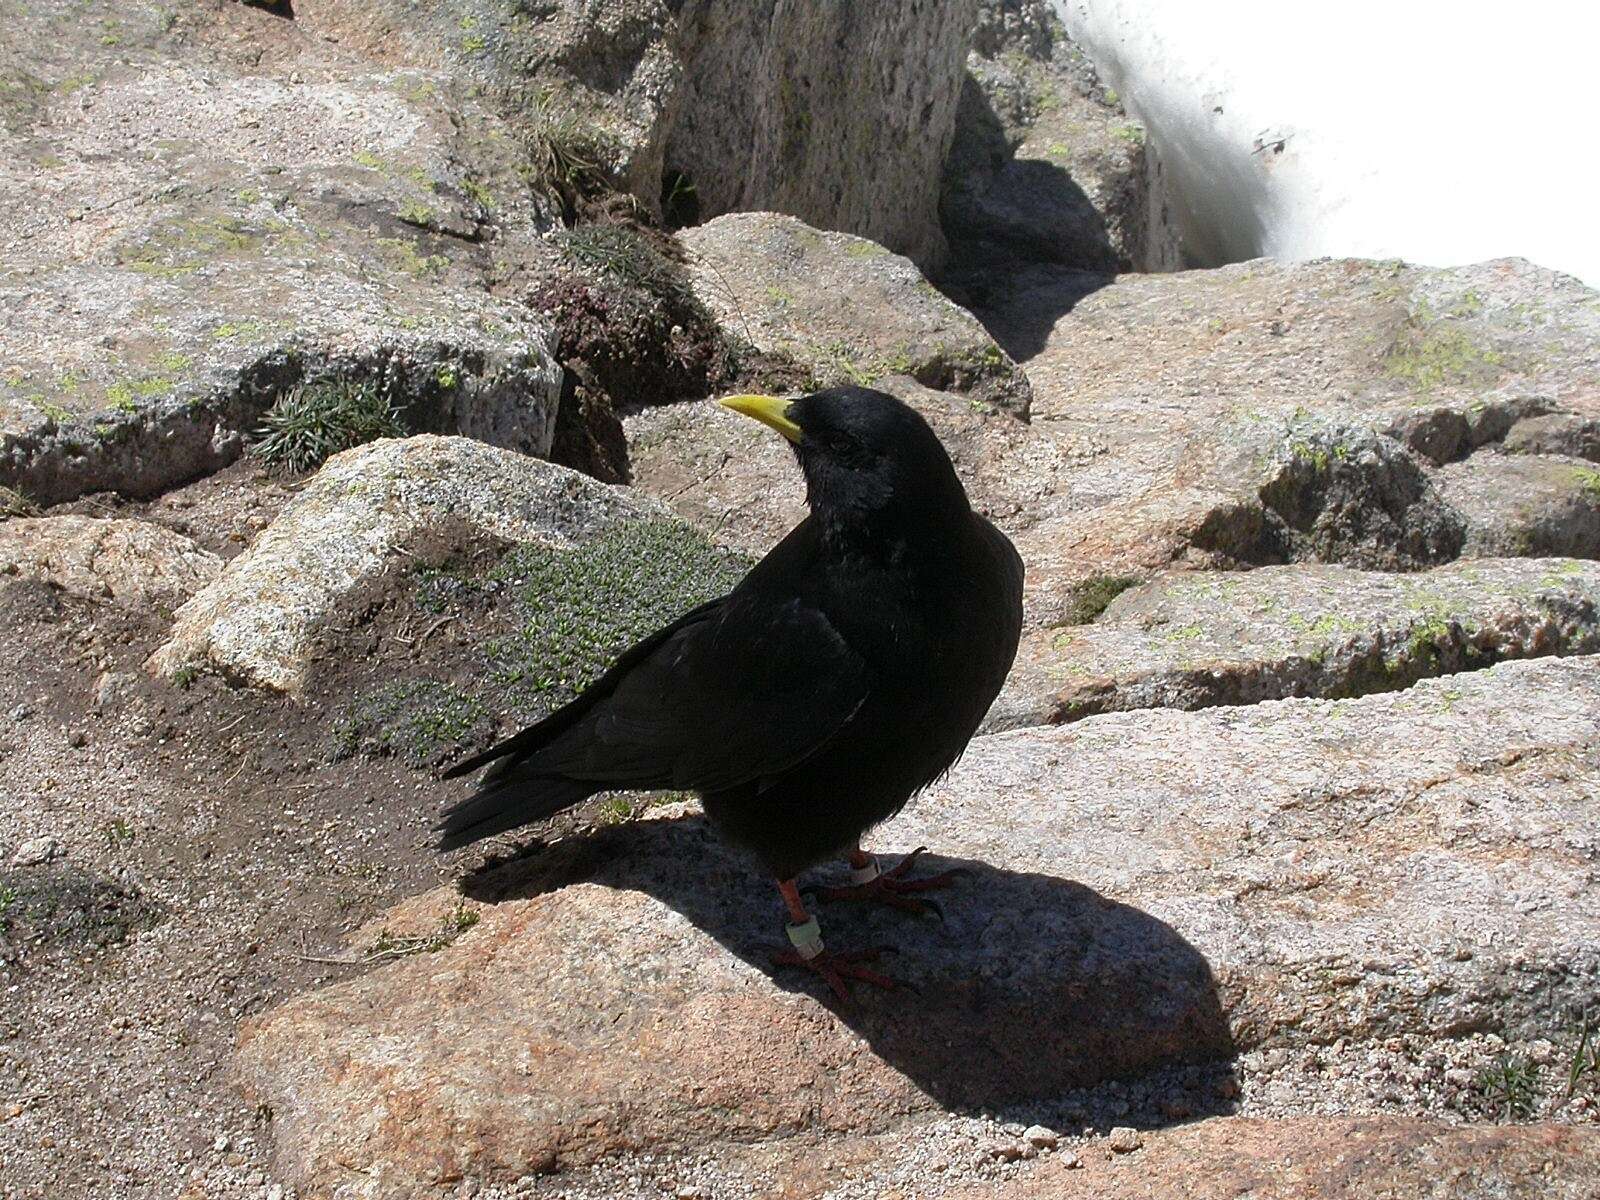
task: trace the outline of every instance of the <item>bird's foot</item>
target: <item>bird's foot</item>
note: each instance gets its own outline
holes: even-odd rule
[[[800,949],[775,951],[770,958],[775,965],[803,967],[819,975],[842,1003],[850,1003],[851,995],[848,980],[858,980],[890,991],[900,986],[897,980],[860,964],[875,961],[885,948],[875,948],[861,951],[832,952],[824,949],[808,957]]]
[[[880,903],[904,911],[916,913],[932,912],[942,918],[942,911],[934,901],[920,898],[915,894],[950,887],[957,878],[970,874],[966,869],[956,868],[918,879],[905,878],[918,858],[927,851],[927,847],[919,847],[907,855],[894,868],[880,873],[874,858],[862,854],[863,863],[852,862],[853,882],[848,885],[807,889],[807,893],[822,901],[837,900]]]

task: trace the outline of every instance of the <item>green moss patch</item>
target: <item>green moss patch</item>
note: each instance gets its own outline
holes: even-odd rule
[[[106,947],[124,942],[135,933],[155,925],[165,913],[161,906],[134,888],[66,866],[0,869],[0,940],[20,946]]]
[[[1484,384],[1494,381],[1501,373],[1505,358],[1499,352],[1481,345],[1466,331],[1446,321],[1434,320],[1424,309],[1412,315],[1384,356],[1381,367],[1389,376],[1424,392],[1445,386]]]
[[[433,680],[406,680],[385,685],[356,700],[333,724],[330,754],[337,761],[360,755],[368,757],[396,757],[417,769],[432,768],[458,756],[464,748],[488,737],[490,722],[484,705],[453,686]]]
[[[1072,586],[1068,591],[1065,615],[1059,625],[1080,625],[1090,623],[1097,619],[1117,596],[1142,582],[1139,578],[1131,576],[1096,574]]]
[[[519,630],[490,644],[488,652],[493,682],[509,691],[514,707],[527,715],[541,715],[568,701],[609,666],[619,653],[699,604],[728,592],[743,576],[751,564],[741,556],[719,548],[694,529],[670,521],[622,521],[570,552],[531,544],[511,550],[489,576],[491,582],[509,589],[520,620]]]

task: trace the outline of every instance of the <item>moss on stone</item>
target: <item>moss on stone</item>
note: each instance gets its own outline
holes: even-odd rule
[[[1435,320],[1425,306],[1413,313],[1383,357],[1382,369],[1391,377],[1426,392],[1443,386],[1485,383],[1497,377],[1504,362],[1504,355],[1480,345],[1465,331],[1445,321]]]
[[[392,264],[411,276],[418,278],[431,278],[443,274],[450,262],[444,255],[424,254],[413,241],[402,238],[379,238],[377,243],[387,256]]]
[[[1137,577],[1121,575],[1095,574],[1073,585],[1068,591],[1065,613],[1061,625],[1080,625],[1090,623],[1097,619],[1117,596],[1142,582]]]

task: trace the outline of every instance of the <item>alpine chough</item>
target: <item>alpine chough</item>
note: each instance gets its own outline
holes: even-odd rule
[[[872,899],[919,910],[911,894],[948,883],[949,874],[919,880],[906,877],[913,855],[886,873],[860,848],[860,837],[955,764],[1003,684],[1019,642],[1024,566],[1008,539],[973,510],[946,451],[923,418],[901,401],[875,390],[844,386],[791,399],[741,394],[720,402],[779,431],[791,444],[805,479],[810,513],[727,595],[694,609],[631,648],[573,701],[529,728],[446,771],[451,779],[493,762],[474,794],[442,815],[439,848],[448,851],[553,814],[595,793],[611,789],[678,789],[699,792],[710,821],[727,839],[754,852],[776,880],[788,912],[791,944],[774,960],[813,969],[843,998],[848,977],[892,987],[894,981],[860,964],[872,954],[828,952],[795,882],[800,871],[834,855],[848,855],[854,884],[819,892],[822,897]]]

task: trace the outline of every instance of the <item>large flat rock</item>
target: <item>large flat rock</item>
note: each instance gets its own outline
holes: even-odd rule
[[[1266,1050],[1434,1041],[1491,1031],[1511,1041],[1545,1036],[1551,1012],[1592,997],[1600,972],[1600,909],[1592,885],[1600,726],[1600,660],[1579,658],[1510,664],[1353,702],[1289,701],[1199,713],[1145,711],[978,739],[952,774],[871,839],[884,852],[935,845],[931,867],[961,863],[973,872],[946,901],[946,924],[879,912],[827,911],[823,928],[837,949],[892,940],[902,951],[891,968],[919,990],[890,996],[865,991],[849,1009],[820,1001],[814,983],[766,964],[782,921],[772,888],[690,814],[620,826],[469,879],[482,919],[451,945],[295,999],[244,1025],[238,1066],[249,1095],[272,1106],[280,1166],[306,1196],[412,1196],[464,1175],[508,1179],[614,1155],[801,1134],[886,1131],[907,1117],[1042,1101],[1109,1077]]]
[[[1030,401],[1028,381],[972,315],[940,294],[912,262],[865,238],[815,229],[794,218],[773,213],[733,212],[679,234],[690,255],[689,270],[696,294],[731,332],[765,351],[787,354],[808,369],[819,385],[872,384],[891,376],[906,375],[929,387],[961,392],[988,404],[1026,416]]]
[[[1150,707],[1191,709],[1300,696],[1345,697],[1406,687],[1418,679],[1472,669],[1507,659],[1600,652],[1600,564],[1582,559],[1466,559],[1424,572],[1395,575],[1314,563],[1266,567],[1246,572],[1169,572],[1117,596],[1094,622],[1034,630],[1026,635],[1010,678],[987,721],[995,729],[1073,720],[1096,713]]]
[[[1014,1182],[947,1192],[949,1200],[1052,1200],[1092,1196],[1100,1200],[1359,1200],[1405,1196],[1461,1200],[1588,1200],[1600,1180],[1600,1130],[1554,1125],[1494,1127],[1453,1125],[1410,1119],[1311,1119],[1277,1120],[1215,1118],[1169,1131],[1143,1134],[1143,1147],[1132,1154],[1083,1153],[1075,1167],[1052,1161]]]
[[[1574,281],[1514,259],[1446,270],[1342,259],[1299,264],[1247,263],[1212,271],[1112,278],[1045,267],[1020,272],[979,316],[1027,373],[1033,397],[1027,429],[980,434],[997,442],[988,458],[1006,464],[1002,490],[974,466],[986,455],[969,451],[956,462],[976,500],[1013,536],[1028,568],[1027,613],[1033,627],[1064,620],[1076,588],[1095,574],[1148,576],[1167,567],[1224,567],[1322,561],[1365,570],[1421,570],[1470,554],[1590,554],[1586,541],[1487,541],[1478,530],[1514,526],[1479,509],[1534,501],[1534,484],[1516,482],[1570,456],[1556,515],[1535,515],[1538,527],[1586,526],[1589,431],[1600,414],[1600,299]],[[776,456],[756,470],[656,473],[650,462],[653,428],[635,426],[640,483],[713,533],[740,528],[739,512],[774,513],[766,497],[785,493],[793,465]],[[759,297],[749,307],[779,340],[803,335],[806,321]],[[782,269],[782,254],[758,243],[744,249],[748,274]],[[1454,483],[1455,474],[1481,472],[1489,458],[1506,485]],[[1509,438],[1538,454],[1491,454]],[[751,265],[769,254],[777,265]]]
[[[222,566],[220,559],[178,532],[142,521],[63,515],[33,518],[18,518],[0,522],[0,588],[17,581],[40,583],[78,599],[115,604],[129,609],[174,608],[215,579]]]
[[[47,503],[102,489],[146,496],[204,475],[236,459],[274,399],[302,382],[331,378],[370,382],[401,408],[409,429],[463,433],[535,454],[550,448],[561,382],[546,326],[524,307],[490,295],[495,260],[527,252],[549,220],[517,173],[521,152],[505,128],[446,76],[310,61],[300,72],[254,73],[229,59],[163,45],[163,52],[98,63],[63,80],[33,79],[11,91],[35,100],[0,127],[0,304],[8,314],[0,335],[0,481]],[[307,37],[284,21],[277,45],[306,46]],[[222,27],[251,11],[231,4],[217,17]]]

